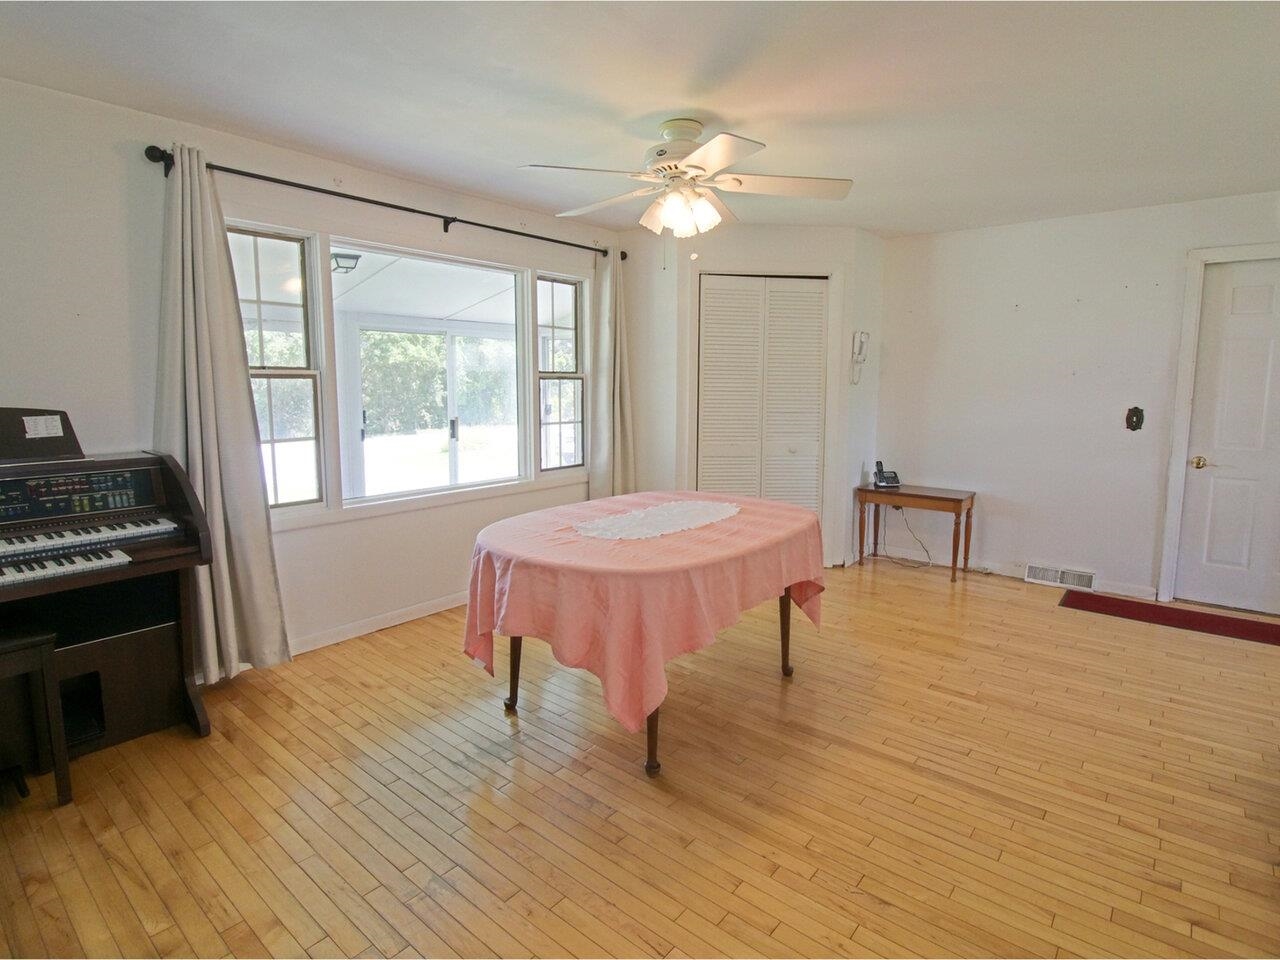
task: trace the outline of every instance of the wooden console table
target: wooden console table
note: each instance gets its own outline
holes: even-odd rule
[[[865,551],[866,505],[873,505],[873,533],[872,556],[878,556],[881,506],[923,509],[952,513],[954,517],[951,566],[951,581],[956,582],[961,532],[961,514],[965,517],[963,569],[968,571],[972,525],[972,515],[975,492],[905,485],[894,488],[878,488],[869,483],[856,488],[855,493],[858,515],[858,541],[859,565],[863,562]]]

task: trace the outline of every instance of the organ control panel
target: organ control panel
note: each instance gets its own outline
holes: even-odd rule
[[[138,469],[88,472],[50,476],[0,480],[0,523],[98,514],[156,506],[156,486],[152,469]]]

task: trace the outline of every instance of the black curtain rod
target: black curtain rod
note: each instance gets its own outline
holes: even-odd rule
[[[335,190],[211,163],[207,163],[207,169],[236,176],[289,187],[315,193],[433,218],[440,220],[446,234],[453,224],[461,224],[497,232],[589,251],[605,256],[609,255],[608,249],[574,242],[462,218],[449,216],[413,207],[342,192]],[[151,144],[145,149],[144,156],[153,163],[163,163],[165,177],[170,174],[174,161],[172,152]]]

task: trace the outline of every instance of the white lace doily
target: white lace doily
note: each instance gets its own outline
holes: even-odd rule
[[[595,538],[617,540],[645,539],[696,528],[726,519],[738,513],[741,508],[738,504],[716,501],[692,500],[678,500],[664,503],[623,514],[605,517],[575,525],[575,530],[583,535]]]

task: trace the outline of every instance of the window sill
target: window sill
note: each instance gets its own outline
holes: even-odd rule
[[[362,520],[477,501],[501,498],[559,488],[585,485],[588,481],[586,468],[566,468],[565,473],[545,474],[536,479],[515,480],[469,488],[426,493],[417,493],[375,500],[347,502],[332,506],[310,504],[296,508],[275,510],[270,514],[273,533]]]

